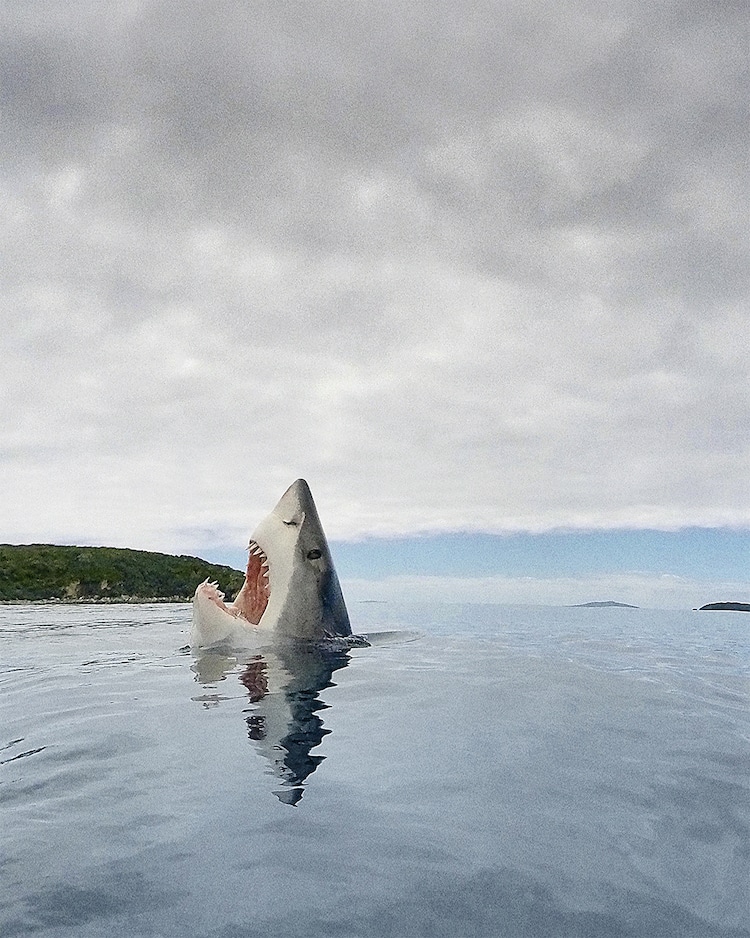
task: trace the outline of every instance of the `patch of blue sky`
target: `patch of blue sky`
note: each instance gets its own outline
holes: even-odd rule
[[[521,533],[502,535],[479,533],[455,533],[331,543],[337,571],[342,578],[378,579],[399,574],[443,576],[478,576],[545,577],[581,576],[621,572],[671,575],[688,578],[747,579],[750,569],[750,529],[690,528],[677,531],[624,529],[587,531],[565,530],[537,534]]]

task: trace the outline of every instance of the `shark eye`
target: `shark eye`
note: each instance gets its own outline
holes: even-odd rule
[[[288,526],[297,526],[297,521],[294,519],[288,520],[284,520],[282,519],[284,524]]]
[[[307,552],[307,558],[311,560],[316,560],[321,558],[322,554],[321,549],[313,549]]]

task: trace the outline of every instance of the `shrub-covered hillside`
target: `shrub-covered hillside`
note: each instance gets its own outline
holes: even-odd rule
[[[184,601],[191,599],[198,584],[207,578],[218,581],[230,600],[243,583],[244,575],[233,568],[208,563],[198,558],[118,548],[35,545],[0,545],[0,601],[57,600],[67,601],[84,600],[134,601],[154,599]]]

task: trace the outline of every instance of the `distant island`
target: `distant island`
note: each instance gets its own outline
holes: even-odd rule
[[[187,602],[191,599],[198,584],[207,578],[217,581],[229,599],[242,587],[245,575],[231,567],[212,564],[195,557],[119,548],[64,546],[32,544],[28,545],[0,545],[0,602],[106,602],[115,603],[155,601]]]
[[[722,611],[743,611],[750,612],[750,603],[734,602],[717,602],[707,604],[701,607],[699,611],[709,610]]]
[[[611,607],[630,608],[640,608],[634,605],[613,601],[594,601],[585,603],[572,605],[575,608],[607,608]]]

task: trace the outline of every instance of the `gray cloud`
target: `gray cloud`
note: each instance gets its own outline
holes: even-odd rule
[[[296,475],[306,474],[328,504],[335,534],[467,527],[493,529],[623,525],[748,524],[747,228],[745,215],[747,127],[744,10],[738,3],[487,4],[256,3],[119,3],[105,17],[96,5],[35,3],[5,3],[0,43],[2,293],[0,459],[6,539],[84,539],[181,549],[202,530],[219,543],[238,537]]]

